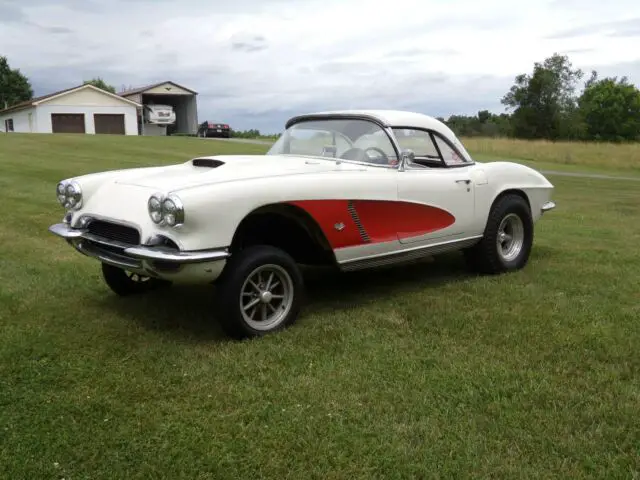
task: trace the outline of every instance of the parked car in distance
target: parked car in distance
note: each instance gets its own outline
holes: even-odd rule
[[[280,330],[296,322],[303,305],[304,284],[300,265],[329,265],[345,272],[395,264],[452,251],[461,251],[471,269],[490,275],[516,271],[526,266],[532,249],[535,223],[556,204],[551,199],[554,186],[539,172],[524,165],[503,161],[476,163],[450,128],[433,117],[405,111],[354,111],[348,110],[300,115],[290,119],[283,134],[265,155],[218,155],[193,158],[179,164],[93,173],[63,180],[57,185],[56,196],[66,212],[62,221],[49,228],[81,253],[100,261],[105,282],[118,295],[141,293],[176,282],[215,283],[218,296],[218,318],[228,333],[236,338],[253,337]]]
[[[230,134],[231,130],[229,125],[225,123],[221,123],[205,121],[199,125],[197,132],[197,136],[205,138],[207,137],[211,137],[230,138]]]
[[[176,123],[176,115],[172,106],[159,104],[145,104],[143,109],[145,122],[155,124],[170,125]]]

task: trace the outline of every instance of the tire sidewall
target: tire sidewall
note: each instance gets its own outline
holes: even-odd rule
[[[220,321],[224,330],[233,337],[237,338],[260,337],[287,328],[296,321],[304,301],[304,286],[302,274],[294,260],[285,252],[275,247],[261,245],[247,248],[233,255],[226,266],[217,285]],[[272,328],[265,330],[256,330],[246,322],[240,308],[240,299],[242,288],[249,275],[257,268],[267,264],[274,264],[283,268],[291,278],[293,293],[293,301],[288,313],[284,320]]]
[[[131,279],[123,269],[104,263],[101,264],[102,272],[105,282],[113,292],[121,296],[125,296],[145,293],[170,284],[171,283],[151,277],[143,282],[137,282]]]
[[[529,206],[521,197],[514,195],[509,195],[500,200],[491,216],[491,223],[488,227],[486,234],[487,240],[493,247],[496,261],[499,263],[503,270],[508,271],[520,269],[527,263],[532,249],[534,228]],[[497,240],[499,227],[503,219],[510,214],[514,214],[518,216],[522,222],[524,230],[524,236],[522,248],[518,255],[515,259],[508,261],[504,259],[497,245]]]

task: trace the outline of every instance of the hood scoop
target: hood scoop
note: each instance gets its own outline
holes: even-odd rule
[[[206,158],[197,158],[192,160],[192,165],[196,167],[216,168],[220,166],[224,165],[224,162],[219,160]]]

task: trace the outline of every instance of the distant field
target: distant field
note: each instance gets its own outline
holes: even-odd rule
[[[465,138],[461,140],[463,141],[467,149],[480,160],[487,160],[495,157],[523,161],[528,164],[541,168],[571,170],[617,172],[623,174],[640,174],[640,143],[626,144],[563,142],[531,141],[507,139]]]
[[[307,276],[309,303],[297,326],[258,341],[232,342],[222,334],[216,322],[212,287],[177,288],[138,298],[116,298],[102,282],[97,263],[77,253],[46,230],[64,214],[54,198],[57,180],[92,171],[184,161],[194,155],[222,153],[261,153],[265,147],[185,138],[129,138],[84,136],[0,135],[0,246],[0,477],[8,479],[241,479],[560,478],[640,478],[640,274],[640,190],[638,182],[552,177],[558,208],[538,223],[531,263],[519,273],[491,278],[468,275],[458,254],[390,269],[342,275],[314,271]],[[502,156],[514,156],[503,143]]]
[[[28,158],[33,152],[48,148],[58,149],[68,157],[69,166],[73,167],[76,157],[83,154],[82,149],[96,149],[101,152],[89,165],[80,160],[79,168],[92,170],[112,167],[114,159],[122,159],[130,165],[137,165],[137,155],[155,155],[159,162],[186,160],[194,155],[247,153],[258,154],[263,153],[270,147],[266,145],[185,137],[109,137],[56,135],[0,134],[0,149],[6,149],[16,159]],[[536,141],[466,138],[463,142],[472,155],[481,162],[498,159],[516,161],[541,169],[609,173],[620,175],[640,175],[640,144],[623,145]]]

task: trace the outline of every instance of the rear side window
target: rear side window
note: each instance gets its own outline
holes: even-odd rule
[[[442,158],[447,166],[453,166],[467,164],[469,163],[462,157],[446,142],[442,138],[437,135],[434,135],[435,141],[441,153]]]

